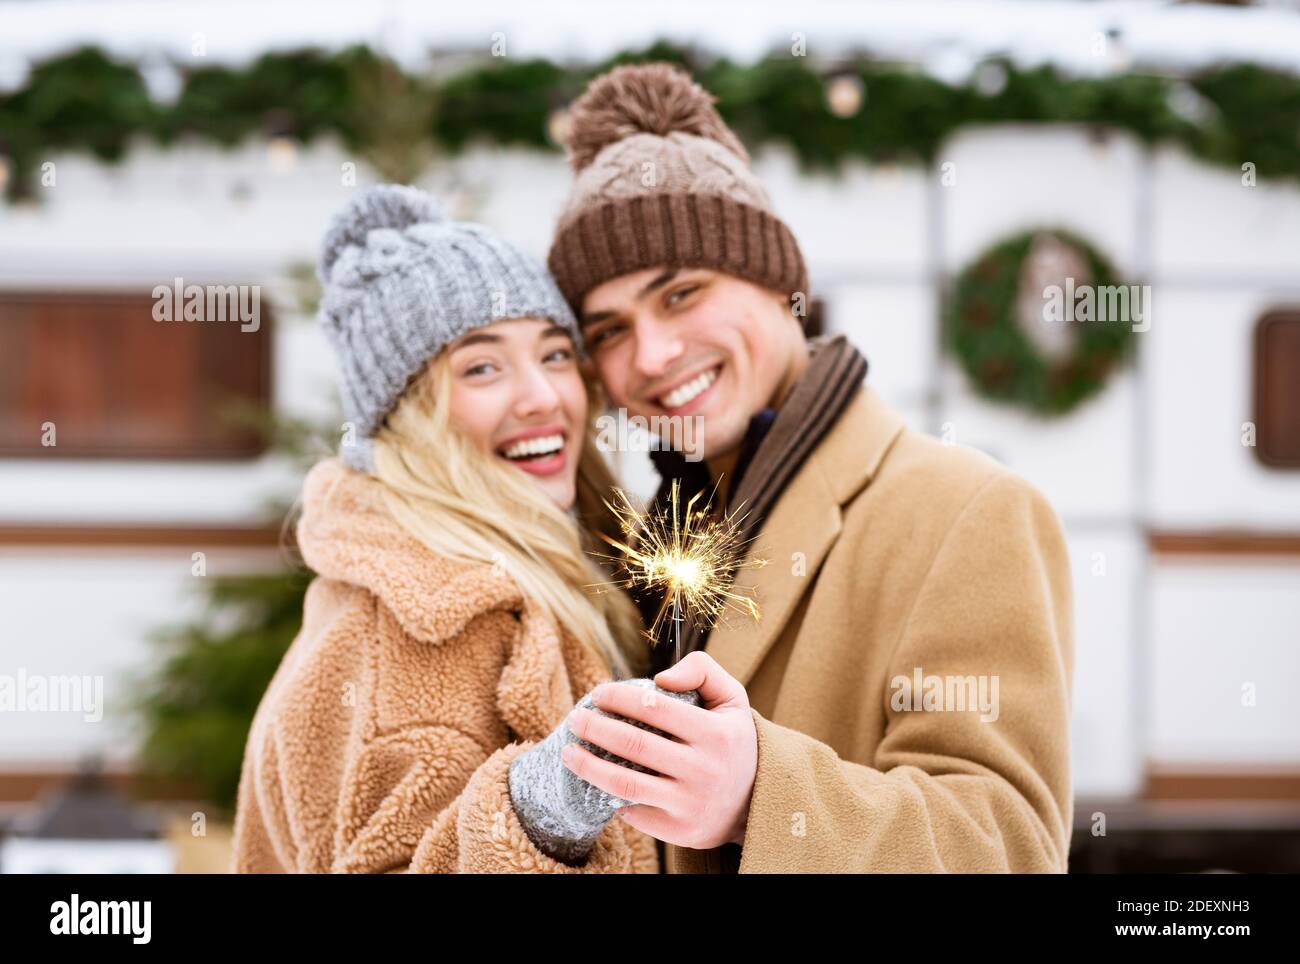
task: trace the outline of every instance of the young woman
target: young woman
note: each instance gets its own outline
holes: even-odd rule
[[[590,829],[590,839],[554,842],[512,807],[510,762],[545,747],[580,697],[602,682],[641,674],[648,660],[635,607],[619,592],[592,593],[591,586],[609,579],[590,559],[588,530],[614,532],[601,498],[613,483],[594,443],[588,396],[597,388],[579,365],[576,322],[548,273],[482,227],[443,220],[432,198],[414,188],[386,185],[363,192],[337,216],[324,241],[319,271],[325,289],[320,315],[338,356],[346,422],[340,457],[319,462],[305,479],[297,538],[305,562],[318,574],[307,591],[303,627],[283,659],[256,713],[245,752],[234,832],[236,872],[658,872],[654,840],[615,817]]]

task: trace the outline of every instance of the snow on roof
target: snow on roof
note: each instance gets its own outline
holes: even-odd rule
[[[140,60],[195,61],[194,44],[201,37],[204,61],[239,65],[269,50],[314,46],[335,49],[363,41],[385,50],[409,67],[427,62],[429,50],[489,50],[499,32],[507,56],[589,62],[663,38],[747,62],[790,44],[795,33],[806,37],[808,56],[821,59],[858,51],[915,63],[947,80],[963,80],[982,58],[1003,54],[1025,67],[1050,62],[1073,74],[1097,74],[1136,65],[1180,73],[1224,61],[1250,61],[1300,73],[1300,13],[1277,6],[1239,8],[1137,0],[1074,3],[1067,0],[814,0],[792,5],[786,0],[658,0],[654,3],[592,3],[587,0],[500,0],[449,4],[434,0],[325,0],[269,2],[265,0],[39,0],[0,4],[0,77],[12,85],[31,63],[84,43],[98,44],[117,56]],[[1113,31],[1103,51],[1096,39]]]

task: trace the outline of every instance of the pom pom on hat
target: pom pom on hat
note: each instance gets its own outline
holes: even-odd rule
[[[668,62],[620,66],[592,80],[570,110],[569,159],[574,169],[573,187],[559,219],[547,262],[568,302],[579,311],[586,294],[605,281],[649,267],[709,267],[786,294],[808,293],[807,269],[793,233],[774,211],[766,190],[750,167],[748,152],[715,110],[713,97],[679,67]]]
[[[567,140],[570,163],[575,171],[583,170],[607,145],[638,133],[647,133],[663,137],[676,131],[715,140],[746,162],[749,158],[745,148],[720,117],[713,105],[715,98],[700,86],[680,67],[668,62],[621,66],[596,79],[571,109],[571,132]]]
[[[351,246],[365,247],[370,230],[386,228],[400,231],[416,224],[446,221],[446,213],[431,194],[414,187],[392,184],[382,184],[362,190],[334,217],[323,239],[317,269],[319,280],[327,282],[334,264],[342,252]]]
[[[537,261],[481,225],[447,218],[439,201],[419,188],[388,183],[363,189],[346,202],[331,221],[322,243],[317,270],[323,287],[317,317],[337,356],[343,414],[356,431],[340,443],[340,454],[352,468],[373,472],[373,439],[417,373],[452,341],[471,330],[508,318],[546,318],[561,326],[579,346],[582,339],[572,312],[553,279]]]

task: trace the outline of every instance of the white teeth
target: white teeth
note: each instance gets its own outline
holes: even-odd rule
[[[518,458],[535,456],[552,453],[564,448],[564,440],[562,435],[557,434],[526,439],[515,443],[501,453],[508,458]]]
[[[665,408],[675,408],[684,405],[699,395],[713,383],[717,375],[717,369],[710,369],[659,399]]]

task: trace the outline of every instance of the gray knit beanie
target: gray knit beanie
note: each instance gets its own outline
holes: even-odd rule
[[[579,353],[582,345],[574,315],[551,277],[542,265],[478,224],[448,220],[434,197],[414,187],[388,184],[362,190],[335,216],[323,240],[317,272],[324,289],[318,317],[338,357],[344,415],[354,430],[339,447],[344,462],[361,471],[374,471],[372,439],[411,381],[441,349],[468,331],[501,320],[528,317],[550,319],[570,332]]]

